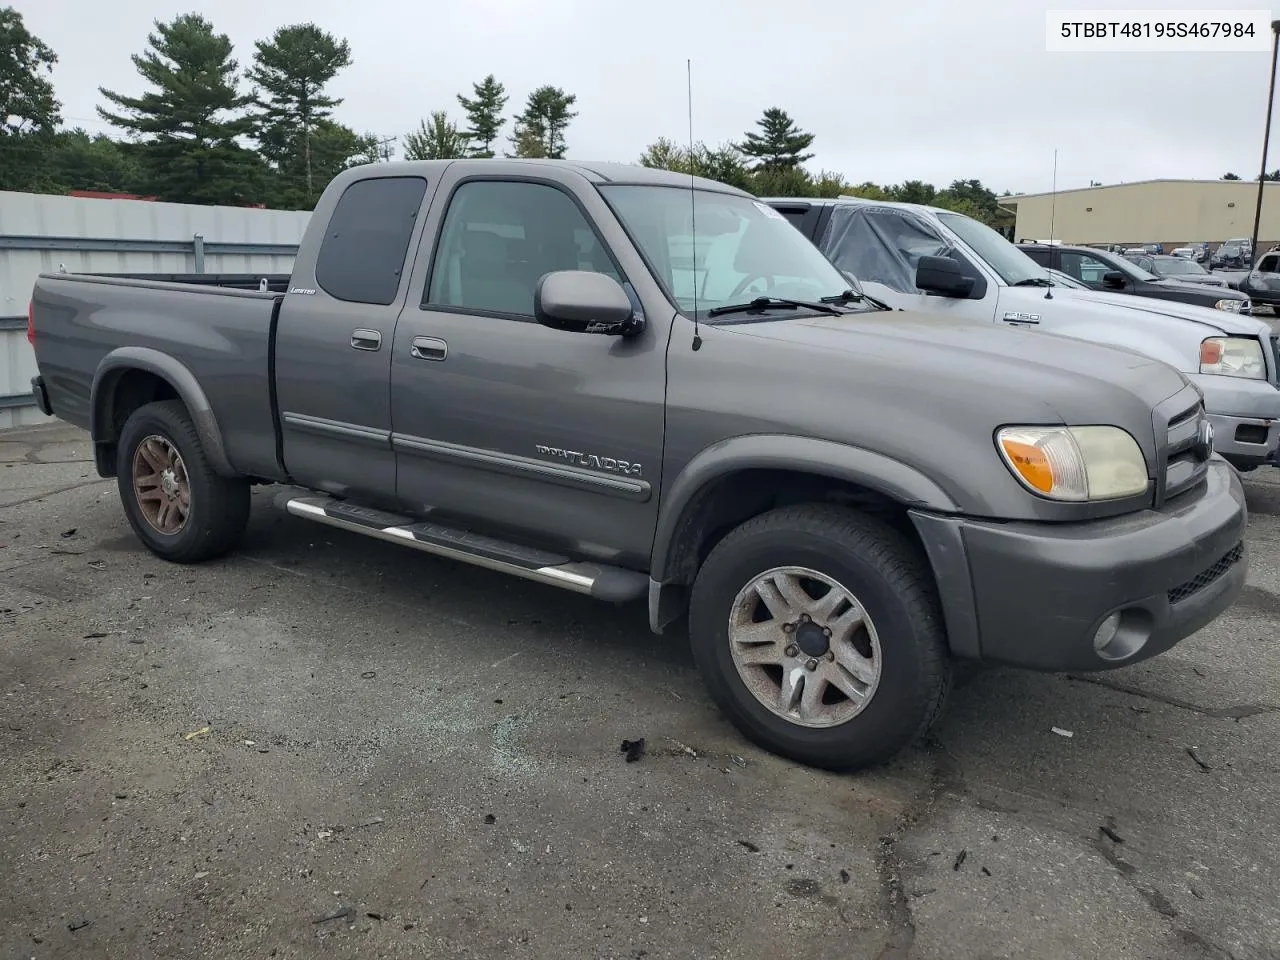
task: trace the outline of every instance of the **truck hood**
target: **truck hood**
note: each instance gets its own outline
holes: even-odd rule
[[[1111,417],[1123,411],[1135,420],[1144,418],[1150,430],[1150,410],[1185,387],[1189,381],[1172,366],[1129,351],[1069,337],[1050,337],[1038,331],[981,323],[969,323],[899,310],[729,325],[726,330],[789,344],[813,355],[801,360],[817,371],[833,361],[859,378],[863,386],[882,380],[885,403],[901,390],[929,391],[940,401],[989,407],[996,418],[1026,417],[1032,408],[1043,418],[1070,423],[1118,422]]]
[[[1249,336],[1270,336],[1270,327],[1258,318],[1180,302],[1132,295],[1061,287],[1054,287],[1053,296],[1105,306],[1107,315],[1119,322],[1136,311],[1151,317],[1166,317],[1176,320],[1195,322],[1209,331],[1206,336],[1218,334]]]

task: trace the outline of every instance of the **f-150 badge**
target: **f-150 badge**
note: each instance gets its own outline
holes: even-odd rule
[[[538,444],[534,446],[539,455],[559,459],[573,465],[636,477],[642,476],[642,465],[624,460]]]
[[[1003,314],[1003,321],[1010,323],[1020,323],[1037,324],[1041,322],[1041,317],[1039,314],[1011,311]]]

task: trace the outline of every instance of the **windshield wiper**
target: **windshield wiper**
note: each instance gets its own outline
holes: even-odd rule
[[[1015,283],[1011,286],[1020,287],[1032,286],[1037,287],[1049,287],[1054,286],[1053,281],[1046,278],[1026,278]]]
[[[731,314],[782,308],[792,308],[809,309],[821,313],[834,316],[842,316],[845,312],[833,306],[831,302],[810,302],[765,296],[761,296],[745,303],[721,306],[708,311],[708,317],[713,317]]]

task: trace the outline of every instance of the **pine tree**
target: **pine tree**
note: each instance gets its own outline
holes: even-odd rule
[[[514,156],[562,159],[566,150],[565,131],[577,112],[570,109],[576,101],[576,95],[569,94],[557,87],[546,85],[536,89],[529,94],[524,111],[516,118],[514,135],[510,139],[515,149]]]
[[[503,112],[509,99],[503,84],[497,82],[493,74],[488,74],[480,84],[472,84],[474,98],[468,98],[460,94],[456,98],[468,117],[465,136],[472,145],[471,156],[477,158],[494,158],[492,147],[505,123]]]
[[[60,117],[60,107],[49,75],[58,59],[52,49],[27,30],[22,15],[11,7],[0,9],[0,190],[46,190],[51,182],[46,160]]]
[[[211,23],[198,14],[184,14],[167,24],[156,21],[147,52],[131,57],[142,78],[153,87],[136,98],[101,88],[99,93],[121,110],[117,114],[99,106],[98,113],[108,122],[136,136],[141,141],[138,152],[150,192],[165,200],[196,203],[241,204],[259,200],[264,193],[266,168],[258,156],[236,142],[252,130],[253,122],[243,111],[254,99],[238,91],[238,62],[232,58],[232,44],[227,35],[215,33]]]
[[[430,126],[424,121],[420,121],[419,128],[404,137],[403,143],[406,160],[458,159],[468,156],[470,143],[466,135],[460,132],[455,124],[449,121],[445,111],[436,111],[431,114]]]
[[[813,143],[814,135],[800,130],[793,119],[782,109],[773,107],[766,110],[757,124],[761,133],[748,132],[737,148],[741,153],[756,160],[755,169],[770,168],[775,169],[797,167],[814,156],[803,152]]]
[[[331,118],[333,111],[343,100],[325,95],[324,87],[338,72],[352,63],[348,43],[310,23],[277,28],[270,41],[257,41],[254,63],[246,77],[261,88],[256,104],[257,137],[262,153],[280,171],[287,187],[300,188],[304,206],[310,207],[327,181],[337,172],[331,164],[318,172],[312,155],[316,125]]]

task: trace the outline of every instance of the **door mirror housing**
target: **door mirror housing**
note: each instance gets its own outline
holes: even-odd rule
[[[1126,284],[1126,277],[1121,271],[1107,271],[1102,277],[1102,282],[1103,286],[1109,289],[1123,289]]]
[[[947,257],[925,256],[918,261],[915,281],[918,288],[926,292],[948,297],[959,298],[968,297],[975,287],[975,278],[963,274],[961,266],[955,261]]]
[[[538,323],[561,331],[619,336],[635,336],[644,326],[627,293],[617,281],[607,275],[591,271],[565,270],[547,273],[541,277],[535,289],[534,314]]]

